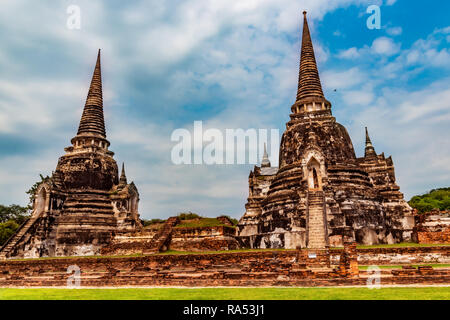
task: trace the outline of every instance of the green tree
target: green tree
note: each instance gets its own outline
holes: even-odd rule
[[[428,212],[434,209],[445,210],[450,210],[450,188],[440,188],[438,189],[434,189],[427,193],[422,195],[413,196],[409,202],[410,206],[416,209],[419,213],[423,213]]]
[[[9,221],[13,221],[19,225],[23,223],[24,221],[28,219],[29,215],[29,211],[27,207],[23,207],[18,205],[13,204],[9,206],[0,205],[0,223],[5,223]]]
[[[16,231],[19,227],[19,224],[12,220],[10,220],[4,223],[0,223],[0,245],[3,245]]]

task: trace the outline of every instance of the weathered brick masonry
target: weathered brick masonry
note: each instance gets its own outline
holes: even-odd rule
[[[167,250],[188,251],[210,251],[231,250],[240,249],[239,244],[235,237],[235,228],[226,225],[222,226],[198,227],[174,227],[180,222],[176,216],[168,219],[164,225],[160,230],[156,231],[145,230],[141,232],[132,233],[114,238],[111,243],[100,251],[102,255],[117,255],[148,254],[162,252]]]
[[[364,265],[388,265],[414,264],[435,263],[450,264],[450,246],[435,246],[433,247],[415,247],[393,248],[378,248],[356,249],[359,264]],[[337,255],[331,255],[332,262],[338,263],[332,259],[337,259]]]
[[[441,244],[450,243],[450,211],[440,211],[436,210],[429,213],[416,215],[416,226],[413,233],[415,235],[417,242],[421,243],[436,244]]]
[[[66,286],[68,276],[67,267],[75,265],[81,269],[81,286],[90,287],[121,286],[186,286],[190,287],[207,286],[313,286],[366,285],[368,274],[364,271],[360,271],[359,276],[348,272],[342,272],[342,266],[338,268],[339,258],[343,250],[330,250],[332,264],[330,268],[309,269],[303,261],[299,261],[299,252],[295,250],[221,253],[215,254],[155,255],[136,257],[98,258],[71,258],[28,260],[10,260],[0,262],[0,286]],[[382,284],[450,284],[450,268],[434,268],[407,268],[398,270],[382,270]],[[428,248],[362,249],[356,250],[362,261],[388,263],[387,257],[405,254],[417,255],[415,263],[428,262],[426,255],[433,254],[441,263],[450,262],[449,246]],[[348,251],[348,258],[352,259],[352,252]]]

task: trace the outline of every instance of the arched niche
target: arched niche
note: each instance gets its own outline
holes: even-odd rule
[[[35,199],[33,214],[33,216],[37,216],[44,212],[48,206],[49,200],[49,193],[47,189],[43,186],[39,188],[36,194]]]
[[[318,150],[314,149],[310,149],[304,156],[301,161],[303,170],[303,179],[306,180],[307,186],[309,190],[316,190],[318,191],[323,190],[323,183],[327,176],[325,165],[325,159],[322,154]]]
[[[138,211],[138,205],[139,199],[137,195],[135,194],[134,193],[131,197],[130,202],[130,211],[134,214],[136,214]]]
[[[307,175],[308,189],[311,190],[322,190],[322,177],[320,168],[320,164],[313,156],[309,161],[307,165]]]

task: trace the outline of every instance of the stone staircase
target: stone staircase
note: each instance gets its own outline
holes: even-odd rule
[[[324,206],[323,191],[310,191],[308,197],[308,211],[309,215],[308,222],[308,241],[307,248],[324,248],[326,245],[326,239],[324,223]]]
[[[64,212],[71,214],[100,214],[113,215],[113,209],[110,198],[108,192],[98,191],[86,191],[71,195],[67,198],[64,204]]]
[[[151,254],[161,252],[166,250],[169,246],[171,239],[173,227],[177,225],[180,221],[178,217],[169,217],[163,227],[159,230],[153,238],[148,246],[143,250],[143,254]]]
[[[37,220],[39,218],[39,214],[37,217],[32,217],[23,223],[19,228],[5,243],[0,249],[0,260],[6,259],[8,254],[12,251],[17,244]]]

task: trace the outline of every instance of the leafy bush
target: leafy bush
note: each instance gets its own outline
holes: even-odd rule
[[[178,216],[180,220],[190,220],[195,219],[202,218],[201,216],[195,213],[193,213],[189,211],[190,212],[184,213],[180,213]]]
[[[225,226],[221,221],[216,218],[201,218],[197,220],[187,221],[185,221],[177,225],[175,228],[184,228],[186,227],[193,228],[208,227]]]
[[[161,223],[163,223],[167,220],[159,219],[151,219],[149,220],[141,219],[143,226],[146,227],[150,225]]]
[[[445,210],[450,210],[450,188],[442,188],[438,189],[432,189],[429,193],[422,195],[413,196],[409,202],[408,202],[410,206],[416,209],[419,213],[423,213],[428,212],[434,209]]]

